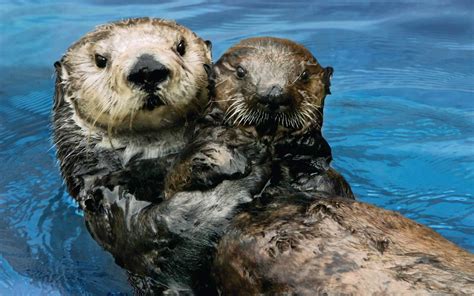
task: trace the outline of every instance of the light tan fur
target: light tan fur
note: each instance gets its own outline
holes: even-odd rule
[[[132,19],[100,26],[70,47],[61,61],[62,67],[60,75],[65,92],[63,99],[72,104],[83,126],[93,129],[97,126],[111,131],[159,129],[175,124],[177,120],[192,109],[201,108],[207,102],[207,76],[203,64],[211,64],[211,53],[204,41],[186,28],[168,20],[141,18],[143,19]],[[141,54],[150,54],[171,71],[170,78],[162,83],[156,93],[166,104],[149,111],[142,108],[144,99],[147,95],[144,91],[127,82],[127,75]],[[95,54],[99,54],[107,58],[109,64],[103,69],[97,67],[94,61]],[[181,56],[175,52],[176,45],[183,39],[187,48],[185,56]]]

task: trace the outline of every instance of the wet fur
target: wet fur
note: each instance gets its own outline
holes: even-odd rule
[[[225,52],[213,68],[213,96],[205,118],[198,122],[193,132],[192,140],[168,175],[165,184],[165,193],[167,198],[171,198],[174,193],[185,190],[205,190],[211,188],[223,180],[242,177],[262,159],[272,159],[273,167],[271,185],[268,189],[274,194],[277,186],[282,188],[300,183],[307,183],[304,190],[322,191],[354,198],[349,185],[342,176],[328,165],[332,159],[330,148],[322,136],[320,131],[323,121],[323,112],[324,98],[329,91],[332,68],[321,67],[311,53],[302,46],[288,40],[276,38],[265,37],[245,39]],[[259,94],[259,88],[277,83],[291,99],[291,109],[272,114],[256,107],[254,100]],[[247,69],[247,78],[240,78],[235,75],[236,68],[243,66]],[[302,71],[309,73],[310,78],[304,81],[298,81]],[[300,180],[298,175],[302,173],[312,173],[313,177]],[[301,186],[294,190],[303,190]]]
[[[92,237],[116,258],[117,263],[129,270],[132,284],[138,288],[144,285],[155,291],[191,289],[194,273],[186,268],[188,261],[184,258],[201,257],[188,250],[200,250],[199,245],[212,243],[213,231],[207,231],[213,226],[218,233],[222,221],[203,223],[203,229],[196,228],[196,233],[202,233],[202,240],[183,243],[180,252],[170,253],[168,249],[175,246],[182,231],[180,225],[189,229],[195,226],[195,222],[186,219],[193,213],[208,213],[220,205],[227,208],[221,214],[228,214],[241,202],[252,198],[247,193],[252,185],[259,186],[258,175],[252,175],[238,184],[226,184],[205,196],[204,200],[213,202],[199,204],[199,197],[194,198],[195,203],[189,203],[189,195],[178,197],[171,203],[162,203],[163,178],[177,154],[186,145],[186,128],[207,104],[208,96],[208,79],[205,66],[211,62],[209,44],[187,29],[171,21],[142,18],[126,20],[101,26],[72,45],[63,58],[55,64],[57,75],[53,113],[54,140],[60,167],[70,193],[84,210],[86,222]],[[140,44],[145,52],[160,53],[173,47],[176,37],[184,37],[188,44],[187,54],[189,58],[172,65],[170,60],[163,61],[174,73],[158,94],[165,104],[151,111],[143,109],[147,95],[123,81],[122,77],[138,54],[133,46]],[[114,51],[113,44],[121,44],[123,39],[131,42],[130,55],[127,59],[127,48],[121,50],[122,55],[108,56],[113,61],[111,68],[99,69],[94,65],[94,54],[97,46]],[[225,194],[226,190],[239,190],[242,182],[246,191],[238,198],[233,194]],[[147,275],[157,276],[148,281]],[[206,221],[198,215],[195,220]],[[137,42],[136,38],[143,38],[143,42]],[[151,36],[159,38],[154,43]]]
[[[177,293],[216,294],[216,285],[223,294],[282,293],[297,293],[313,295],[315,291],[343,294],[365,294],[369,291],[397,294],[409,285],[417,293],[472,293],[472,255],[454,246],[432,231],[397,214],[346,199],[334,199],[332,194],[314,192],[305,180],[308,176],[302,171],[294,184],[290,178],[298,173],[285,158],[285,153],[273,152],[281,168],[276,186],[265,186],[270,174],[266,165],[256,167],[233,180],[218,181],[210,190],[178,192],[170,199],[160,203],[140,200],[142,196],[155,196],[153,192],[130,194],[131,183],[142,184],[140,180],[130,181],[130,177],[141,174],[158,182],[171,164],[161,160],[170,158],[168,152],[181,150],[184,144],[177,140],[185,134],[182,129],[168,131],[166,138],[174,141],[162,141],[163,130],[156,134],[159,141],[152,135],[132,137],[129,132],[120,137],[120,127],[110,138],[106,127],[101,133],[91,132],[88,123],[77,119],[74,107],[60,93],[56,97],[55,114],[56,144],[63,174],[73,195],[92,184],[92,193],[84,204],[86,224],[94,238],[113,254],[117,263],[132,272],[131,281],[138,293]],[[325,168],[328,154],[323,145],[318,150],[314,169]],[[380,279],[392,281],[388,288],[401,287],[399,291],[380,286]],[[326,172],[331,180],[342,181],[329,168]],[[314,147],[314,142],[295,139],[304,143],[303,147]],[[92,182],[89,176],[103,180],[103,184]],[[124,166],[130,170],[125,174],[120,174]],[[208,275],[213,263],[214,277]],[[353,284],[353,278],[360,279],[361,284]],[[230,163],[227,157],[218,164]],[[212,255],[216,245],[218,250],[217,256]],[[146,138],[152,145],[142,145]],[[119,169],[119,174],[108,174]],[[65,90],[59,86],[57,93]],[[446,287],[448,280],[453,287]],[[311,179],[318,184],[318,178]]]
[[[184,132],[187,124],[206,106],[208,98],[208,76],[203,65],[211,64],[210,49],[208,44],[189,30],[172,21],[146,18],[125,20],[100,26],[71,46],[61,60],[54,64],[57,72],[53,113],[53,132],[61,172],[71,195],[78,200],[83,208],[86,191],[98,180],[114,172],[120,172],[132,161],[166,158],[170,163],[161,163],[160,168],[166,170],[178,152],[184,147],[186,141]],[[157,92],[165,104],[150,111],[144,109],[147,94],[127,82],[124,78],[139,55],[144,53],[153,54],[169,67],[173,73]],[[187,56],[179,57],[171,51],[176,40],[186,40],[188,45]],[[107,56],[109,60],[106,68],[100,69],[95,64],[93,56],[97,53]]]
[[[212,261],[214,249],[231,220],[240,210],[241,206],[250,202],[263,189],[269,174],[268,168],[262,166],[251,171],[246,177],[231,181],[225,180],[210,190],[181,192],[175,194],[173,198],[159,203],[139,200],[120,185],[113,188],[96,187],[92,201],[85,210],[86,224],[94,239],[113,255],[117,263],[131,272],[131,283],[136,287],[139,294],[183,293],[187,294],[216,295],[216,290],[213,280],[210,276],[210,265]]]
[[[312,295],[472,295],[474,291],[474,256],[448,241],[432,230],[394,212],[383,210],[374,206],[329,195],[316,195],[294,194],[273,197],[269,202],[255,202],[243,213],[236,216],[219,244],[214,264],[214,275],[221,294],[244,295],[269,294]]]
[[[406,294],[414,295],[441,294],[471,295],[474,290],[474,256],[451,243],[432,230],[392,212],[352,200],[353,195],[347,182],[328,165],[331,159],[330,148],[320,134],[319,128],[322,124],[322,108],[315,120],[303,125],[300,132],[283,136],[272,147],[272,176],[270,182],[256,199],[234,218],[218,245],[213,267],[214,279],[221,295],[246,295],[365,295],[370,294],[383,295]],[[262,44],[268,45],[271,40],[255,38],[241,43],[224,55],[217,64],[216,97],[225,98],[240,82],[234,79],[226,79],[237,65],[242,64],[250,53],[258,52]],[[261,116],[254,121],[248,119],[252,111],[242,107],[233,123],[242,126],[258,123]],[[323,82],[332,74],[332,70],[320,71],[319,81],[313,87],[324,94],[329,91],[329,85]],[[259,66],[259,73],[267,74],[269,70],[254,61],[265,59],[260,56],[250,55],[253,62]],[[277,121],[283,127],[280,131],[294,128],[291,117],[285,121]],[[323,106],[324,95],[313,96],[312,104]],[[216,100],[217,104],[232,109],[232,101]],[[289,42],[281,41],[273,53],[287,47]],[[285,64],[289,75],[297,69]],[[309,100],[305,95],[300,100]],[[275,63],[282,62],[276,57]]]

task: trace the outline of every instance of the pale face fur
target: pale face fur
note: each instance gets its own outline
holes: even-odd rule
[[[332,73],[332,68],[322,68],[309,51],[302,46],[289,40],[267,37],[246,39],[229,49],[217,62],[215,66],[215,99],[217,103],[226,113],[226,119],[230,124],[242,126],[252,126],[264,124],[271,121],[281,127],[293,130],[304,130],[311,126],[321,128],[323,117],[322,113],[325,95],[329,93],[330,77]],[[262,107],[259,101],[263,94],[274,86],[279,87],[286,102],[284,108],[277,109],[272,111]],[[239,71],[243,71],[244,75],[239,76]]]
[[[97,27],[94,31],[86,35],[69,49],[63,58],[58,73],[63,89],[63,100],[73,105],[77,117],[91,128],[104,128],[109,131],[118,132],[131,129],[135,131],[165,128],[173,125],[187,114],[205,106],[207,101],[207,94],[208,77],[203,65],[212,63],[209,45],[189,30],[171,21],[144,18],[127,20]],[[145,55],[151,56],[170,70],[170,75],[154,92],[164,104],[150,110],[143,107],[149,94],[127,80],[128,75],[140,56]],[[95,60],[96,53],[108,59],[105,68],[97,67]],[[178,44],[183,41],[186,47],[185,54],[181,56],[176,49]]]

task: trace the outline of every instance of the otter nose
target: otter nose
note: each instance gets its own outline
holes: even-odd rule
[[[258,98],[258,102],[271,110],[276,110],[282,107],[287,107],[290,103],[290,97],[284,93],[284,91],[281,87],[277,85],[273,85],[265,90]]]
[[[154,91],[155,87],[168,78],[170,71],[162,64],[156,60],[155,60],[153,56],[146,54],[141,55],[128,76],[128,80],[134,84],[148,91]]]

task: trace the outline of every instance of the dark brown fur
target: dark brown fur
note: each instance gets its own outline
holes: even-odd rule
[[[275,188],[295,185],[295,190],[326,191],[348,197],[354,198],[349,185],[339,173],[328,166],[332,159],[329,146],[321,135],[324,100],[329,91],[332,68],[323,68],[306,48],[286,39],[265,37],[246,39],[226,51],[213,68],[214,95],[206,116],[195,129],[193,139],[175,166],[170,172],[165,182],[166,196],[170,197],[176,192],[187,190],[204,190],[212,187],[226,179],[240,178],[251,171],[252,167],[267,159],[272,159],[274,169],[271,183],[275,194]],[[304,180],[318,187],[301,185],[299,176],[302,172],[317,174],[311,181]],[[279,94],[268,98],[266,94],[274,87],[280,88]],[[239,68],[247,74],[241,78],[238,74]],[[268,106],[262,104],[263,99],[268,100]],[[279,103],[279,100],[286,100],[284,105]],[[269,108],[275,102],[275,110]],[[318,164],[316,159],[323,159]]]
[[[240,64],[251,68],[254,63],[263,75],[270,75],[265,72],[265,62],[283,64],[285,81],[291,81],[303,70],[290,60],[308,61],[314,80],[294,82],[288,87],[294,110],[302,110],[300,106],[309,100],[319,110],[315,119],[296,129],[284,124],[260,130],[273,131],[279,138],[272,146],[272,180],[257,200],[246,206],[246,210],[235,217],[218,245],[214,263],[213,272],[220,291],[223,295],[287,294],[292,295],[367,295],[472,294],[474,290],[474,256],[454,245],[433,231],[396,213],[351,200],[353,196],[349,186],[342,176],[328,166],[330,159],[330,148],[321,136],[322,114],[325,96],[329,89],[328,77],[332,71],[322,68],[312,56],[302,47],[289,41],[269,38],[256,38],[242,42],[224,54],[215,67],[216,75],[216,103],[223,111],[232,107],[229,99],[242,82],[232,75]],[[252,107],[256,100],[249,88],[244,88],[246,103]],[[289,53],[272,59],[266,56],[264,49]],[[299,89],[316,95],[310,97],[298,96]],[[245,121],[237,120],[238,126],[248,127]]]
[[[221,110],[229,111],[232,103],[229,99],[237,92],[242,92],[243,98],[253,108],[256,98],[255,94],[269,86],[273,80],[267,77],[275,74],[276,78],[273,84],[280,84],[291,99],[291,110],[297,112],[302,112],[302,103],[308,103],[318,109],[313,122],[307,119],[303,126],[298,126],[297,131],[303,132],[311,128],[322,128],[324,100],[327,94],[330,94],[330,77],[334,70],[330,67],[323,68],[315,58],[305,47],[290,40],[270,37],[258,37],[243,40],[226,51],[214,67],[217,76],[215,91],[215,101]],[[240,80],[235,77],[235,71],[240,65],[256,76],[243,81],[250,87],[241,87]],[[299,79],[305,70],[310,78],[306,80]],[[280,124],[279,129],[289,131]],[[243,123],[238,126],[246,126],[253,125]],[[307,93],[308,97],[303,97],[302,92]],[[266,70],[265,65],[270,65]],[[295,132],[294,128],[291,132]]]
[[[220,242],[215,260],[214,273],[221,291],[225,295],[287,294],[292,295],[420,295],[433,294],[472,295],[474,291],[474,256],[453,244],[432,230],[394,212],[381,209],[364,203],[330,197],[310,197],[287,196],[278,198],[265,205],[260,205],[237,216]]]

